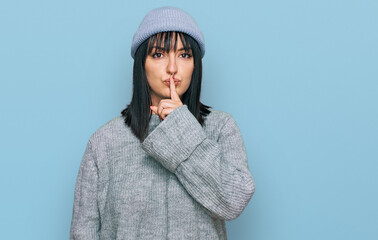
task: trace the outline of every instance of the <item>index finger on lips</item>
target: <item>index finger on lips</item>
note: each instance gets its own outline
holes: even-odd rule
[[[172,100],[177,101],[179,100],[179,97],[176,91],[174,79],[172,74],[170,78],[170,82],[171,98]]]

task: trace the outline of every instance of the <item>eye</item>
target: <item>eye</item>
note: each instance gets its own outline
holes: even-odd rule
[[[193,56],[191,54],[187,53],[183,53],[180,55],[184,58],[190,58]]]
[[[151,56],[154,58],[160,58],[164,55],[160,52],[156,52]]]

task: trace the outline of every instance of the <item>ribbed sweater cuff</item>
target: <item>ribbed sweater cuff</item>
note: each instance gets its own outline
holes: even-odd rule
[[[190,111],[186,105],[182,105],[171,112],[147,137],[142,144],[142,148],[151,156],[161,163],[165,168],[174,173],[181,162],[187,159],[199,144],[206,138],[206,134],[198,121]]]

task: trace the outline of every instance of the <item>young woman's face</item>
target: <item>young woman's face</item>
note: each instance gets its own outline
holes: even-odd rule
[[[186,52],[183,47],[180,37],[178,35],[177,40],[177,46],[176,51],[173,49],[175,38],[173,37],[170,51],[167,53],[155,46],[151,53],[147,55],[145,63],[145,70],[150,89],[152,104],[156,106],[159,104],[160,100],[170,98],[170,89],[169,82],[171,75],[174,75],[176,91],[180,97],[186,92],[190,84],[194,66],[194,62],[192,52]]]

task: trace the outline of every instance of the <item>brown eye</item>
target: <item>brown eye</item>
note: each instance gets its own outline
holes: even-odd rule
[[[154,58],[160,58],[164,55],[162,53],[158,52],[155,53],[151,56]]]
[[[184,58],[188,58],[192,57],[192,55],[188,53],[183,53],[180,55]]]

